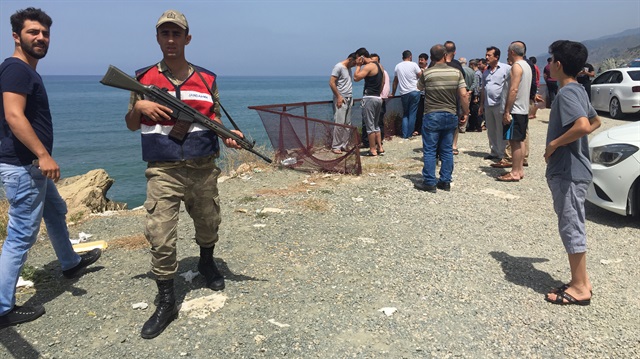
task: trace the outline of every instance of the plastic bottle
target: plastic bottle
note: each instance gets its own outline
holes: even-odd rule
[[[281,164],[284,166],[289,166],[293,165],[297,163],[297,159],[293,157],[289,157],[281,161]]]

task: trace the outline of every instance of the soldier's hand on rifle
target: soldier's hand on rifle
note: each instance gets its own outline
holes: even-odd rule
[[[146,100],[138,100],[135,105],[135,110],[140,112],[140,113],[153,121],[158,122],[171,119],[170,115],[173,111],[169,108],[165,106],[152,101]]]
[[[236,149],[240,149],[243,148],[239,145],[238,145],[236,141],[230,138],[226,138],[225,140],[224,138],[224,143],[227,147]],[[230,130],[239,137],[242,138],[244,138],[244,136],[241,131],[235,130]]]

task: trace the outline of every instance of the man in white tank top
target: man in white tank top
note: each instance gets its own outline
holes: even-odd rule
[[[504,86],[503,91],[502,100],[504,112],[503,115],[503,135],[505,140],[509,141],[512,151],[512,171],[496,178],[497,180],[505,182],[516,182],[524,177],[524,171],[523,162],[524,158],[523,143],[526,137],[526,132],[528,125],[529,99],[529,94],[532,78],[531,68],[524,59],[526,47],[523,42],[515,41],[510,44],[508,51],[508,59],[513,64]]]

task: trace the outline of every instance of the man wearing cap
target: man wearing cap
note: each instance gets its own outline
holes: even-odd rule
[[[142,328],[141,336],[147,340],[159,335],[177,315],[178,311],[175,298],[173,280],[178,266],[176,251],[178,216],[181,202],[185,203],[186,210],[194,221],[195,239],[200,248],[199,272],[205,279],[207,287],[217,291],[225,288],[224,277],[218,270],[213,258],[215,244],[218,240],[218,227],[220,223],[220,211],[217,184],[217,178],[220,172],[214,161],[219,153],[219,143],[215,133],[198,124],[191,124],[186,137],[180,141],[167,136],[176,123],[169,108],[133,93],[128,112],[125,117],[127,127],[132,131],[141,130],[142,155],[147,164],[145,175],[147,179],[147,198],[144,204],[147,214],[145,236],[151,245],[152,269],[157,285],[156,310]],[[156,25],[156,38],[164,57],[160,62],[137,71],[136,76],[141,83],[167,89],[170,93],[199,111],[212,120],[220,123],[219,99],[215,73],[191,64],[185,58],[185,47],[190,43],[191,37],[186,17],[178,11],[168,10],[161,16]],[[234,140],[224,139],[225,145],[234,148],[240,148]],[[240,137],[242,132],[235,131]]]

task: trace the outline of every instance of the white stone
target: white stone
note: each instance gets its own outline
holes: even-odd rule
[[[144,302],[140,302],[138,303],[132,304],[132,308],[135,309],[139,309],[144,310],[148,308],[148,304]]]
[[[390,316],[394,314],[397,310],[397,308],[393,307],[384,307],[380,309],[377,311],[384,313],[386,316]]]
[[[183,302],[180,311],[186,313],[189,317],[194,318],[203,319],[207,317],[212,313],[222,308],[225,304],[227,298],[224,294],[215,293],[208,296],[203,297],[190,300]]]
[[[280,322],[275,321],[275,319],[269,319],[268,322],[282,328],[287,327],[291,326],[288,324],[278,323]]]
[[[34,284],[33,282],[28,280],[24,280],[22,276],[20,276],[16,285],[16,288],[24,287],[25,288],[30,288],[34,286]]]
[[[482,193],[486,193],[500,198],[507,199],[517,199],[521,197],[514,195],[506,193],[505,192],[493,189],[488,188],[486,189],[481,190]]]
[[[607,259],[604,259],[600,260],[600,262],[601,264],[606,265],[620,263],[622,262],[622,259],[609,260]]]
[[[277,208],[271,208],[267,207],[260,210],[260,213],[282,213],[285,212],[281,209]]]
[[[188,271],[180,274],[178,274],[182,277],[188,282],[191,283],[194,277],[195,278],[199,274],[198,272],[194,272],[191,270]]]

